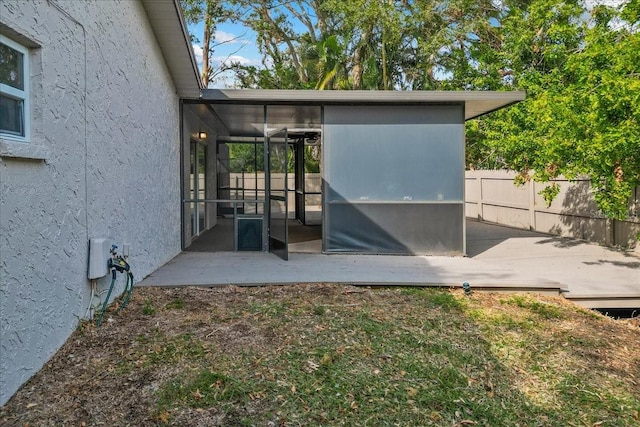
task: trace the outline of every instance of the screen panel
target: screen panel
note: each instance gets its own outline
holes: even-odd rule
[[[326,214],[324,225],[327,229],[326,252],[376,253],[381,254],[460,255],[464,253],[463,241],[464,237],[463,222],[454,220],[463,216],[463,204],[402,204],[388,203],[382,204],[360,203],[334,203],[329,205],[329,210]]]
[[[324,125],[325,251],[392,254],[464,254],[464,107],[460,105],[437,106],[325,106]]]
[[[463,110],[462,106],[416,107],[388,107],[355,107],[327,106],[325,110],[325,179],[328,185],[327,200],[372,201],[462,201],[464,197],[464,135]]]

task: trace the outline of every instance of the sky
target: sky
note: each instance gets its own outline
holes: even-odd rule
[[[223,63],[238,62],[243,65],[253,65],[258,67],[262,66],[261,56],[256,44],[256,36],[254,32],[239,24],[227,23],[219,23],[217,29],[214,42],[211,44],[214,46],[213,67],[217,68]],[[203,23],[189,24],[188,29],[200,42],[192,44],[199,68],[201,69],[202,63],[203,52],[201,43],[203,38]],[[210,87],[217,88],[233,87],[234,80],[232,73],[227,72],[226,74],[219,77]]]

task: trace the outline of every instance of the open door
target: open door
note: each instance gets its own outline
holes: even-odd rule
[[[295,176],[295,219],[301,223],[306,225],[305,212],[306,209],[305,204],[305,153],[304,138],[299,138],[294,145],[295,149],[295,160],[294,164]]]
[[[288,144],[287,129],[285,128],[269,132],[265,139],[268,157],[268,201],[269,205],[268,214],[268,231],[269,251],[275,254],[285,260],[288,260],[288,186],[287,188],[288,176],[287,172],[288,166]]]

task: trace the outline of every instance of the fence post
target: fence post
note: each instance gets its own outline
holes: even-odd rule
[[[614,229],[615,225],[614,220],[610,218],[606,218],[605,221],[605,245],[608,246],[614,246],[615,244],[615,234]]]
[[[484,221],[483,205],[483,195],[482,186],[483,188],[482,179],[482,175],[478,173],[477,179],[479,187],[478,192],[479,196],[478,205],[478,213],[479,219],[480,221]]]
[[[535,203],[536,197],[535,186],[535,182],[532,178],[526,183],[529,187],[529,229],[536,231],[536,212]]]

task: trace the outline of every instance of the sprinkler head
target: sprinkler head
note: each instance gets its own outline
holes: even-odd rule
[[[464,282],[462,286],[463,289],[466,296],[470,296],[472,293],[471,289],[471,285],[467,282]]]

